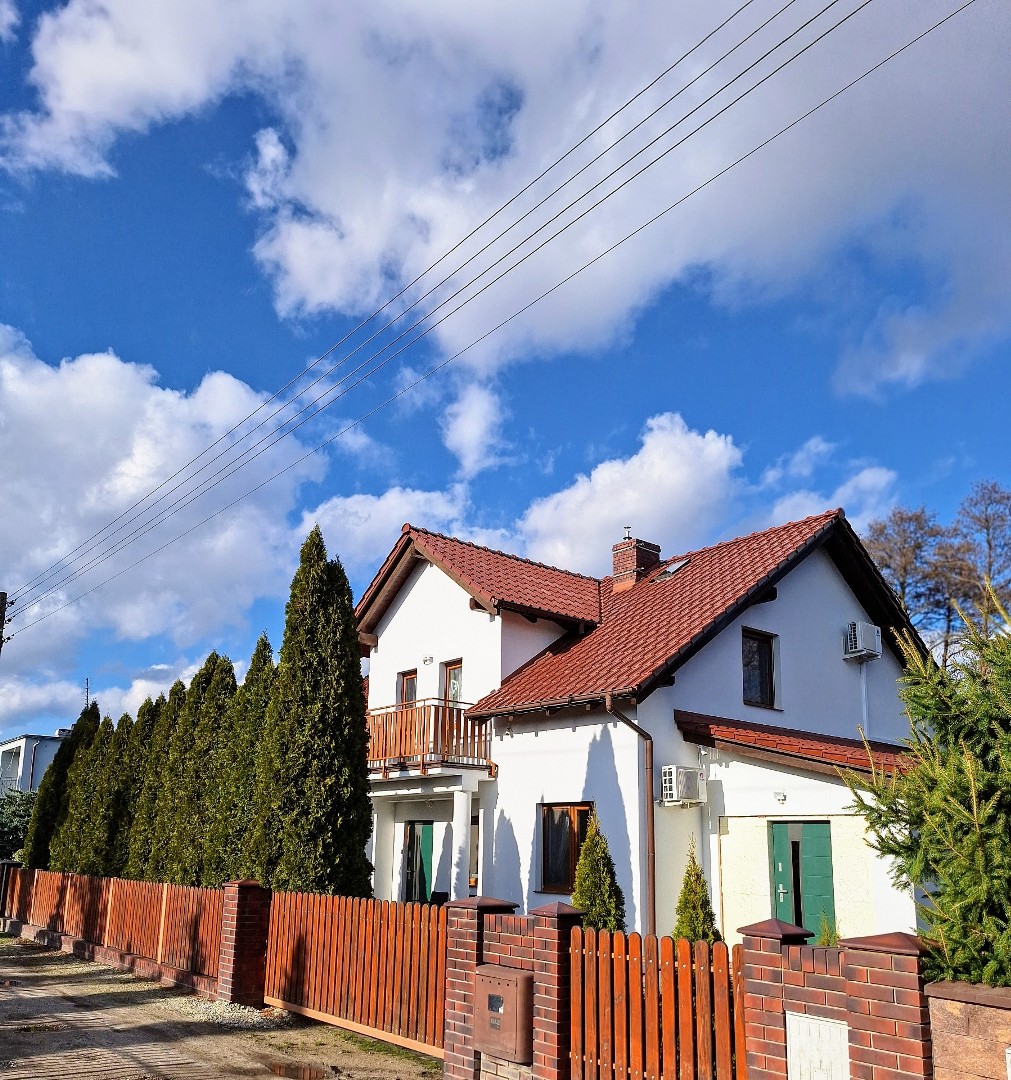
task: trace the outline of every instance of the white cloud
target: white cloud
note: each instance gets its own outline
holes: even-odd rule
[[[27,341],[10,328],[0,328],[0,458],[8,464],[0,473],[0,548],[4,553],[4,579],[17,613],[23,609],[19,588],[95,533],[254,409],[263,398],[230,375],[211,373],[189,394],[157,386],[154,370],[107,353],[82,355],[52,366],[35,357]],[[132,570],[26,632],[20,630],[179,534],[290,462],[305,448],[288,439],[154,530],[33,608],[23,610],[11,627],[16,636],[4,647],[2,678],[38,682],[55,675],[85,640],[105,633],[114,640],[137,641],[165,635],[184,647],[226,627],[244,627],[249,608],[258,597],[283,597],[300,539],[286,524],[302,482],[322,477],[324,462],[313,458]],[[0,723],[9,714],[12,699],[0,687]],[[134,526],[128,526],[115,539],[126,540]]]
[[[246,182],[251,202],[264,217],[256,254],[274,283],[279,310],[367,312],[399,283],[415,276],[714,23],[712,5],[561,0],[557,3],[351,2],[241,0],[222,8],[191,0],[72,1],[39,18],[32,43],[39,110],[5,117],[1,150],[10,168],[59,168],[87,175],[106,174],[115,138],[195,112],[233,92],[257,92],[278,118],[257,135]],[[1011,114],[993,88],[1009,83],[1011,11],[1005,4],[983,1],[695,199],[465,360],[484,371],[522,352],[580,348],[614,339],[658,290],[704,266],[718,296],[732,301],[787,291],[833,269],[832,256],[858,248],[869,260],[910,267],[924,278],[924,298],[916,308],[884,301],[864,340],[856,342],[837,379],[844,391],[910,384],[945,373],[956,353],[966,355],[1010,330],[1002,286],[1011,263],[1011,211],[1005,189],[1011,166]],[[439,329],[441,347],[451,353],[951,9],[939,0],[869,8],[623,193]],[[816,7],[804,0],[704,84],[708,93]],[[773,9],[761,3],[690,62],[696,72]],[[613,123],[572,160],[581,165],[619,131]],[[624,145],[631,152],[660,130],[652,121]],[[485,263],[525,234],[525,226],[494,246]],[[677,102],[681,108],[701,98],[695,89]],[[532,194],[513,209],[529,209]]]
[[[15,0],[0,0],[0,41],[11,41],[15,36],[15,32],[20,22],[20,18]]]
[[[863,532],[871,521],[885,516],[895,501],[898,476],[894,471],[881,466],[868,466],[860,468],[827,495],[811,490],[797,490],[782,497],[775,502],[768,516],[768,525],[797,519],[835,507],[842,507],[846,512],[848,520],[857,532]]]
[[[503,446],[501,430],[504,418],[504,408],[497,394],[487,385],[470,383],[463,386],[454,402],[446,408],[441,423],[443,440],[447,448],[458,458],[461,477],[467,479],[498,463]]]
[[[527,555],[538,560],[575,570],[599,574],[609,572],[611,545],[621,538],[623,525],[631,525],[634,536],[660,544],[668,555],[702,544],[722,525],[738,494],[737,474],[743,455],[730,436],[692,430],[678,414],[666,413],[648,419],[639,449],[628,457],[604,461],[564,489],[532,503],[517,525]]]
[[[828,461],[837,445],[827,441],[819,434],[810,438],[797,450],[778,459],[776,463],[764,470],[760,483],[764,487],[774,486],[782,482],[784,478],[806,478],[811,476],[816,469]]]

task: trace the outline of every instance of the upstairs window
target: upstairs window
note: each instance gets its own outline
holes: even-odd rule
[[[405,706],[414,704],[417,700],[417,669],[401,672],[398,677],[398,703]]]
[[[457,705],[463,701],[462,680],[463,664],[461,660],[444,663],[444,698],[448,705]]]
[[[743,698],[745,704],[769,708],[775,708],[774,636],[745,628],[742,632]]]
[[[566,894],[570,894],[574,885],[575,869],[581,847],[586,835],[592,803],[575,804],[541,804],[542,842],[542,860],[541,891]]]

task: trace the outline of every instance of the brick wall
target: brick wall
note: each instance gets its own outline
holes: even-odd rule
[[[811,936],[806,930],[773,919],[741,929],[745,951],[745,1003],[749,1080],[769,1080],[787,1077],[786,1014],[791,1013],[847,1023],[849,1076],[858,1080],[897,1080],[901,1077],[933,1078],[929,1012],[920,969],[921,942],[909,934],[895,934],[844,940],[838,948],[816,948],[801,943]]]
[[[516,904],[479,897],[448,904],[448,942],[444,1076],[449,1080],[569,1080],[569,940],[572,926],[580,923],[580,912],[562,903],[546,905],[523,917],[513,914]],[[498,964],[504,967],[533,972],[533,1064],[523,1066],[473,1049],[474,983],[476,968],[482,964]]]
[[[1011,1046],[1011,989],[947,982],[938,982],[927,986],[933,1045],[933,1057],[936,1080],[976,1080],[1007,1077],[1006,1049]]]

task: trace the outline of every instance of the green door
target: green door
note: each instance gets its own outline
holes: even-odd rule
[[[823,915],[834,928],[835,919],[830,827],[829,822],[772,822],[769,827],[770,837],[770,882],[773,916],[786,922],[801,925],[816,935],[820,932]]]
[[[433,885],[432,865],[433,849],[433,822],[413,821],[407,823],[405,833],[405,890],[404,897],[407,902],[430,903]]]

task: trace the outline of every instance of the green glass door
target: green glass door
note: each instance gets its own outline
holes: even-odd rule
[[[816,935],[821,931],[823,915],[831,926],[835,928],[834,888],[832,865],[830,822],[772,822],[769,827],[770,881],[773,914],[779,920],[802,926]]]
[[[433,823],[429,821],[411,821],[406,824],[405,835],[405,882],[404,899],[409,902],[430,903],[433,885],[432,863],[433,855]]]

